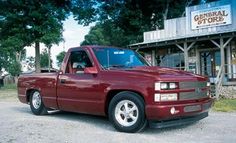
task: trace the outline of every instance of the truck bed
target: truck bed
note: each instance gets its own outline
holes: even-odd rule
[[[31,93],[32,89],[40,91],[40,92],[42,96],[43,103],[48,107],[55,108],[57,109],[56,94],[56,89],[58,73],[34,73],[32,74],[28,74],[20,75],[19,79],[18,80],[18,96],[20,101],[24,103],[28,103],[29,101],[29,96]]]

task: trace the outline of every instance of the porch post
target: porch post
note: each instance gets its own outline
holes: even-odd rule
[[[231,48],[229,44],[226,46],[226,50],[227,54],[226,53],[227,57],[226,55],[227,61],[227,68],[228,78],[231,79],[232,79],[232,68],[231,55],[231,49],[229,48]]]
[[[198,48],[196,46],[196,70],[197,74],[200,74],[200,67],[201,69],[200,64],[200,54]]]
[[[219,48],[220,48],[221,56],[221,65],[223,65],[223,73],[225,73],[225,54],[224,49],[229,43],[233,38],[234,37],[229,38],[224,44],[224,41],[222,37],[220,39],[220,44],[219,44],[215,41],[213,40],[209,40],[214,44]]]
[[[155,50],[152,50],[152,58],[151,56],[152,62],[152,66],[155,66],[156,65],[155,54]]]
[[[187,42],[182,43],[184,44],[183,47],[178,44],[176,44],[177,47],[184,52],[184,56],[185,66],[185,71],[189,71],[189,59],[188,52],[190,48],[191,50],[191,47],[197,42],[193,42],[188,46]]]
[[[185,70],[188,71],[189,71],[189,60],[188,51],[187,42],[184,42],[184,54],[185,66]]]
[[[221,65],[223,66],[222,69],[222,73],[224,76],[225,72],[225,56],[224,47],[224,43],[223,38],[220,38],[220,46],[221,60]]]

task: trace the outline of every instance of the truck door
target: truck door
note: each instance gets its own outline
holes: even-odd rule
[[[58,80],[57,95],[58,105],[61,110],[68,111],[85,113],[104,114],[103,111],[103,105],[104,103],[102,99],[103,95],[103,90],[100,86],[99,77],[99,73],[97,74],[92,74],[84,73],[84,68],[89,67],[93,67],[94,65],[90,55],[89,55],[87,50],[83,49],[79,49],[78,51],[74,51],[70,53],[70,56],[68,60],[66,69],[65,73],[59,75]]]

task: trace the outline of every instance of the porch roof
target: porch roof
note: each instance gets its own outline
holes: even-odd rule
[[[219,33],[211,33],[207,35],[205,34],[199,34],[198,36],[194,35],[195,36],[181,37],[169,38],[158,40],[147,42],[138,43],[129,45],[128,47],[132,49],[140,49],[147,48],[158,47],[171,45],[178,44],[185,42],[191,42],[204,41],[212,39],[212,40],[222,38],[236,37],[236,30],[228,30],[230,31],[226,31]]]

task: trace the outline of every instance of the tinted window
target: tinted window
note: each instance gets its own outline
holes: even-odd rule
[[[74,63],[78,63],[84,66],[85,67],[92,67],[92,64],[86,52],[84,51],[78,51],[76,52],[72,52],[71,57],[71,62],[72,66]]]
[[[98,60],[102,67],[107,68],[112,68],[110,67],[117,68],[131,68],[137,66],[148,66],[147,62],[143,59],[140,55],[133,51],[128,49],[110,48],[93,48],[94,52]]]

